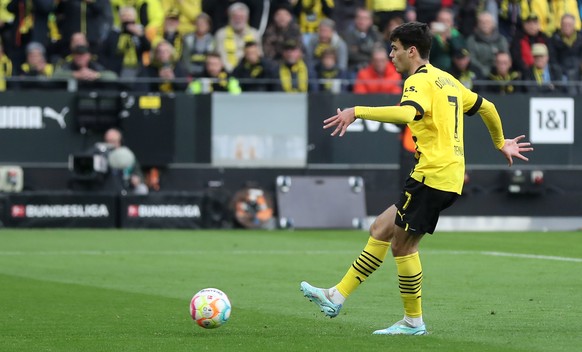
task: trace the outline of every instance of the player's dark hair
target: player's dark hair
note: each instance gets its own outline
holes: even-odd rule
[[[405,49],[407,49],[414,46],[422,59],[428,59],[432,41],[432,36],[429,27],[426,23],[419,22],[413,21],[415,22],[410,22],[400,25],[393,30],[390,36],[390,41],[394,42],[399,40]]]

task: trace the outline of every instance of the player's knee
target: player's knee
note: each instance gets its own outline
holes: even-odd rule
[[[409,255],[417,251],[418,249],[417,242],[409,239],[405,239],[398,236],[395,236],[390,245],[393,256],[397,257]]]
[[[370,227],[369,234],[370,232],[370,236],[377,240],[382,241],[389,242],[392,238],[392,234],[389,228],[388,228],[381,226],[376,222],[374,222]]]

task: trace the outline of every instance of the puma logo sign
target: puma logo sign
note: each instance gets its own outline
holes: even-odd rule
[[[59,125],[61,129],[65,129],[66,127],[65,117],[69,111],[69,107],[64,107],[61,111],[60,113],[50,107],[44,107],[43,110],[43,117],[44,117],[55,120]]]
[[[364,282],[363,281],[359,276],[356,276],[356,278],[359,282],[360,284]]]
[[[400,211],[397,211],[397,215],[400,216],[401,221],[404,221],[403,218],[405,214],[406,213],[400,213]]]

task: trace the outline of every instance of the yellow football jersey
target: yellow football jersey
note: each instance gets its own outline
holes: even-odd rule
[[[400,105],[409,105],[416,108],[417,114],[414,120],[408,124],[416,144],[416,157],[418,161],[411,174],[414,179],[436,189],[461,194],[464,181],[465,164],[463,134],[463,118],[465,113],[471,115],[477,112],[482,102],[482,98],[462,85],[458,80],[446,72],[427,64],[422,66],[404,82],[404,88]]]

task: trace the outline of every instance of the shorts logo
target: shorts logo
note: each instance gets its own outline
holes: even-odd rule
[[[405,213],[400,213],[399,209],[398,211],[397,209],[397,215],[400,216],[400,220],[403,221],[405,220],[403,219],[405,215]]]

